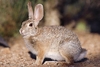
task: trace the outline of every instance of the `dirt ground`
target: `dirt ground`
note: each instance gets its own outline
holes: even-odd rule
[[[45,65],[40,65],[38,66],[34,64],[35,60],[36,59],[31,58],[31,55],[26,47],[25,47],[22,37],[20,36],[17,38],[16,39],[12,38],[9,43],[10,47],[11,48],[7,48],[0,46],[0,67],[100,67],[100,35],[98,34],[83,33],[81,32],[82,33],[77,32],[76,34],[77,34],[81,43],[83,48],[86,48],[88,52],[87,53],[86,57],[83,61],[75,63],[73,64],[75,65],[63,65],[59,64],[57,65],[51,64],[47,65],[43,64]]]

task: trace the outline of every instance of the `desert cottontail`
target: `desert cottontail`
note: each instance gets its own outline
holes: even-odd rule
[[[38,65],[43,63],[44,58],[50,58],[54,60],[65,60],[67,64],[68,63],[69,64],[74,62],[75,61],[79,61],[84,58],[86,54],[86,50],[81,47],[80,42],[77,36],[76,35],[76,34],[69,30],[61,26],[45,26],[41,28],[38,27],[38,25],[40,21],[43,17],[44,13],[43,15],[43,6],[42,4],[38,4],[35,6],[34,13],[33,12],[32,7],[30,1],[28,4],[29,19],[23,22],[20,30],[19,30],[21,35],[23,36],[25,43],[27,47],[32,53],[36,55],[36,64],[38,64]]]

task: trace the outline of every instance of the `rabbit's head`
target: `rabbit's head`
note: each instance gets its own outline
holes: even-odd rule
[[[38,30],[36,29],[38,29],[38,25],[40,21],[43,17],[43,5],[42,4],[38,4],[35,6],[34,13],[33,12],[31,4],[31,2],[28,2],[27,7],[28,5],[28,9],[29,19],[23,22],[20,30],[19,31],[22,36],[32,36],[36,35]]]

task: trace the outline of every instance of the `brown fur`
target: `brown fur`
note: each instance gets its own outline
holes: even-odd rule
[[[28,5],[29,19],[26,21],[22,23],[22,26],[20,30],[20,34],[23,36],[25,43],[26,47],[34,54],[36,55],[36,62],[34,62],[38,65],[42,64],[45,57],[50,58],[56,60],[65,60],[67,64],[71,64],[75,61],[83,59],[86,54],[86,51],[82,52],[83,49],[82,48],[80,44],[80,42],[77,36],[76,35],[76,34],[69,30],[64,27],[60,26],[45,26],[41,28],[38,28],[39,21],[43,18],[43,5],[41,4],[36,5],[35,7],[34,14],[31,6],[31,4],[29,1]]]

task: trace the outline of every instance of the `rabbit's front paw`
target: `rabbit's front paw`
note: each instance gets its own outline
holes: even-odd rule
[[[36,65],[41,65],[41,62],[37,60],[35,62]]]

